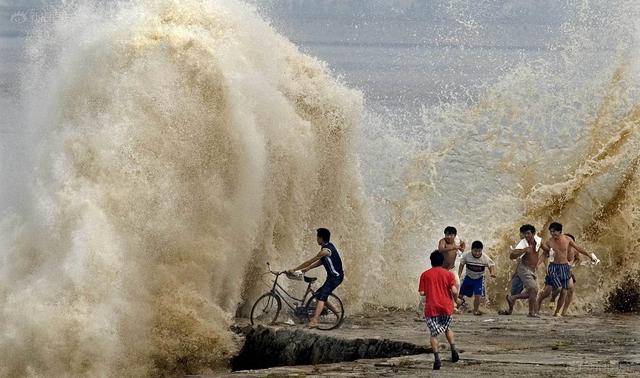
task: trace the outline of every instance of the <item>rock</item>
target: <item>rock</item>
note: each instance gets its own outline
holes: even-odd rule
[[[431,353],[430,349],[409,343],[382,339],[342,339],[299,330],[278,329],[256,326],[246,333],[245,343],[241,351],[232,361],[232,370],[260,369],[277,366],[310,365],[375,358],[383,358],[427,353]]]

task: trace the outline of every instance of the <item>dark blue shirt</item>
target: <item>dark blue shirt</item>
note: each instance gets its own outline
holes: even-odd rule
[[[328,242],[322,245],[322,249],[327,249],[330,251],[330,255],[322,257],[321,260],[322,263],[327,272],[327,277],[333,276],[334,277],[343,277],[344,274],[342,266],[342,262],[338,251],[332,243]]]

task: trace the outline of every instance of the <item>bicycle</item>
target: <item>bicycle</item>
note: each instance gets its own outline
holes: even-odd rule
[[[276,275],[271,290],[258,298],[252,307],[250,319],[252,325],[259,324],[275,324],[281,311],[283,301],[290,309],[292,314],[303,323],[308,321],[315,313],[317,300],[315,296],[315,292],[311,286],[318,279],[314,277],[303,276],[303,280],[308,284],[304,296],[300,299],[295,297],[285,290],[278,282],[279,277],[283,274],[287,274],[287,271],[277,272],[271,270],[269,263],[267,263],[269,271],[263,274],[270,274]],[[340,298],[334,294],[330,294],[321,313],[317,328],[321,330],[329,330],[334,329],[340,326],[344,318],[344,309],[343,304]],[[298,306],[298,303],[302,304],[306,302],[305,306]],[[293,279],[290,275],[286,276]]]

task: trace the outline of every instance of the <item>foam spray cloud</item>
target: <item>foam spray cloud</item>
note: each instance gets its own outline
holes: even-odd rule
[[[385,272],[386,281],[395,282],[379,300],[384,303],[403,307],[413,295],[413,278],[428,265],[428,253],[435,247],[445,225],[454,224],[469,242],[475,239],[484,240],[485,251],[497,259],[500,277],[489,284],[489,305],[498,306],[504,301],[513,267],[508,258],[509,249],[518,239],[518,228],[525,223],[532,223],[546,236],[546,226],[553,221],[565,223],[565,231],[575,235],[579,243],[603,259],[600,267],[578,267],[578,311],[604,310],[606,297],[620,285],[627,285],[624,277],[637,277],[639,271],[637,222],[639,126],[638,109],[637,29],[635,22],[639,8],[636,3],[621,1],[613,5],[590,6],[585,2],[574,2],[576,16],[563,25],[559,43],[547,47],[550,52],[542,58],[521,63],[493,84],[485,86],[471,103],[426,105],[423,114],[424,125],[412,142],[400,142],[399,150],[408,152],[401,190],[392,204],[393,214],[384,249],[395,256],[396,263]]]
[[[357,306],[376,266],[372,227],[352,145],[360,119],[362,96],[333,79],[323,63],[299,52],[296,47],[278,35],[247,6],[234,1],[165,0],[126,4],[115,8],[76,6],[54,23],[42,26],[30,42],[31,67],[26,71],[26,96],[33,136],[38,138],[31,209],[3,225],[0,303],[3,331],[0,337],[0,376],[85,374],[130,376],[203,372],[224,362],[236,347],[228,328],[231,317],[262,290],[258,275],[268,260],[276,267],[288,268],[316,249],[314,229],[323,225],[333,230],[350,274],[342,295],[353,306]]]

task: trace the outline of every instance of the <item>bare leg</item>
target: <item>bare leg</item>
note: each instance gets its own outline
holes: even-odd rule
[[[560,310],[561,310],[564,304],[567,293],[567,289],[562,288],[559,295],[554,313],[554,316],[558,317],[562,316],[560,314]]]
[[[507,295],[506,298],[509,308],[506,313],[507,314],[512,314],[515,304],[516,300],[529,298],[529,294],[528,291],[527,291],[522,292],[522,293],[514,295]]]
[[[481,296],[479,295],[474,295],[473,312],[474,315],[481,315],[480,311],[479,310],[480,300]]]
[[[560,293],[560,290],[558,289],[553,289],[550,300],[551,302],[555,302],[557,298]]]
[[[431,336],[430,339],[430,343],[432,350],[433,353],[437,353],[439,351],[438,346],[439,348],[439,345],[437,337]]]
[[[318,300],[316,306],[315,312],[313,316],[310,320],[308,326],[309,328],[313,328],[318,326],[319,317],[323,310],[325,305],[325,301]]]
[[[530,288],[526,290],[528,295],[529,315],[532,316],[537,316],[539,308],[540,307],[536,305],[537,296],[537,292],[538,293],[536,288]]]
[[[430,343],[434,357],[434,362],[433,369],[435,370],[439,370],[441,365],[441,362],[439,356],[439,344],[437,338],[438,337],[431,336],[430,339]]]
[[[528,290],[526,290],[521,293],[516,295],[512,295],[510,296],[511,300],[516,301],[514,300],[520,299],[524,299],[529,298],[530,294],[529,296]]]
[[[454,333],[449,329],[448,328],[445,334],[445,335],[450,345],[451,354],[452,358],[452,362],[456,362],[459,361],[459,355],[455,347]]]
[[[449,329],[447,329],[447,330],[445,333],[446,338],[449,344],[451,345],[455,343],[454,336],[453,332]]]
[[[572,301],[574,293],[574,284],[573,279],[571,279],[569,284],[569,288],[567,291],[567,297],[566,297],[562,312],[562,316],[566,316],[567,314],[568,309]]]
[[[539,310],[541,307],[542,301],[546,298],[551,294],[552,288],[550,285],[545,285],[544,289],[543,290],[538,297],[537,302],[537,306],[535,307]]]
[[[339,316],[340,315],[338,310],[333,304],[328,301],[326,301],[325,304],[327,308],[335,314]]]

